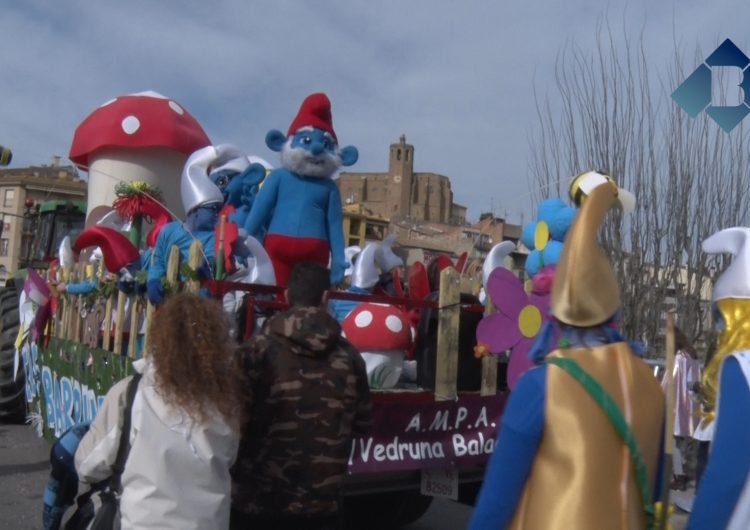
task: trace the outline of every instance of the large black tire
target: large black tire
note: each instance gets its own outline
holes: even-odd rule
[[[422,495],[417,491],[397,491],[345,497],[344,502],[344,529],[349,530],[391,530],[400,528],[416,521],[428,510],[432,501],[432,497]]]
[[[20,358],[17,376],[14,380],[14,372],[15,343],[19,329],[19,321],[18,294],[15,287],[7,287],[0,290],[0,422],[8,423],[13,422],[24,422],[26,417],[25,372],[22,360]]]

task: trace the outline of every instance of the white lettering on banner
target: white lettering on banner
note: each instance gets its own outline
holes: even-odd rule
[[[458,430],[461,424],[466,418],[468,415],[468,410],[464,407],[459,407],[457,411],[457,413],[454,427],[457,431]]]
[[[479,414],[477,419],[474,424],[474,428],[485,427],[489,426],[488,425],[486,406],[482,406]]]
[[[485,439],[484,435],[479,431],[475,437],[471,437],[460,434],[454,434],[452,437],[452,442],[455,456],[459,457],[467,455],[476,456],[483,454],[491,454],[494,450],[494,446],[495,442],[494,438]]]
[[[446,411],[437,411],[434,419],[432,423],[429,428],[430,431],[439,430],[448,430],[449,411],[445,410]]]
[[[420,429],[420,414],[418,413],[413,416],[413,417],[410,421],[406,429],[405,428],[405,432],[408,432],[413,429],[417,433]]]
[[[361,461],[367,463],[372,453],[373,460],[380,462],[390,461],[394,462],[403,461],[409,458],[416,460],[445,459],[445,451],[442,442],[436,441],[431,442],[425,441],[400,442],[396,435],[390,443],[374,443],[372,436],[365,439],[355,439],[352,444],[349,460],[351,466],[357,455]]]
[[[383,424],[373,431],[379,434],[353,439],[348,461],[352,473],[368,472],[379,469],[425,469],[461,466],[465,464],[480,465],[495,450],[495,424],[487,418],[499,415],[491,408],[496,405],[447,403],[427,406],[422,410],[398,411],[397,421],[385,422],[388,417],[382,410]]]

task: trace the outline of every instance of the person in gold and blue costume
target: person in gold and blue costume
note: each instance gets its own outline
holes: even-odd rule
[[[747,418],[750,413],[750,228],[735,227],[722,230],[704,241],[703,250],[709,254],[730,253],[735,256],[731,264],[718,279],[713,287],[714,320],[719,333],[716,353],[705,371],[702,390],[709,405],[716,406],[715,429],[708,463],[697,491],[688,526],[689,530],[711,530],[715,529],[746,530],[750,527],[750,423]]]
[[[525,373],[511,394],[503,415],[496,448],[491,458],[470,527],[474,530],[504,529],[525,530],[565,529],[591,530],[646,529],[653,518],[654,493],[657,489],[664,417],[664,397],[658,382],[646,364],[638,358],[612,325],[620,305],[619,287],[613,270],[597,241],[597,232],[608,211],[618,202],[616,186],[606,182],[591,190],[566,238],[552,289],[551,312],[561,337],[558,347],[545,356],[542,364]]]

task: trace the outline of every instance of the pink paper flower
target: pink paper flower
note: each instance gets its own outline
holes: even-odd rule
[[[527,295],[519,279],[505,268],[496,268],[490,275],[486,288],[488,296],[496,308],[496,312],[483,318],[477,328],[477,341],[483,344],[492,354],[497,355],[509,350],[511,351],[507,375],[508,386],[512,389],[521,375],[533,365],[527,354],[540,330],[549,310],[549,295],[543,296],[533,294]]]

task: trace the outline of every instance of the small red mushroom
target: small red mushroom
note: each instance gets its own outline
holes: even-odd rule
[[[405,353],[411,348],[413,338],[411,326],[407,317],[399,308],[391,305],[372,303],[361,303],[342,321],[342,333],[360,352],[365,361],[370,385],[374,388],[393,388],[400,378]]]
[[[186,159],[193,152],[212,143],[196,119],[175,101],[155,92],[149,91],[118,97],[105,103],[89,115],[76,129],[70,150],[69,157],[78,167],[89,172],[88,211],[99,205],[111,205],[115,198],[114,189],[119,182],[141,180],[160,188],[170,209],[181,211],[179,186],[182,167]]]

